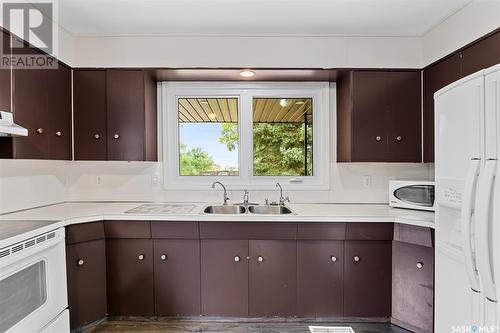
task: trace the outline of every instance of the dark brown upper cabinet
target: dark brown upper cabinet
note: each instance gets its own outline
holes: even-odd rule
[[[73,75],[74,95],[74,138],[75,160],[107,160],[107,128],[106,105],[106,70],[75,70]]]
[[[475,42],[427,67],[423,71],[423,105],[424,153],[423,151],[424,162],[434,162],[434,93],[440,89],[457,80],[478,71],[500,63],[500,30]]]
[[[141,70],[75,70],[74,79],[75,152],[75,160],[113,160],[136,161],[157,161],[157,122],[156,83],[149,74]]]
[[[421,162],[421,99],[420,95],[421,87],[420,71],[353,70],[345,72],[340,75],[337,82],[338,95],[337,108],[337,131],[338,135],[337,146],[337,161],[342,162]]]
[[[10,68],[6,68],[5,69],[3,65],[0,69],[0,111],[11,111],[11,72]],[[10,36],[6,31],[2,31],[1,39],[2,38],[0,54],[2,56],[10,56]]]

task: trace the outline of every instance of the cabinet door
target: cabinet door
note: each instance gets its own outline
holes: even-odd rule
[[[345,248],[344,296],[344,316],[351,317],[389,317],[391,314],[391,241],[345,241]]]
[[[408,328],[416,327],[427,332],[433,332],[433,310],[434,296],[433,279],[434,269],[433,248],[398,242],[393,242],[393,269],[392,292],[392,317],[399,322],[411,325]]]
[[[445,86],[459,79],[461,74],[461,62],[460,55],[457,53],[423,70],[423,136],[424,162],[434,162],[434,93]]]
[[[465,49],[461,52],[462,58],[462,76],[464,77],[471,74],[494,65],[500,63],[500,32],[498,32],[473,44]]]
[[[198,240],[154,240],[154,251],[155,315],[162,316],[192,316],[200,314],[200,248]]]
[[[107,278],[108,302],[108,311],[110,315],[129,315],[150,316],[154,315],[153,287],[153,257],[152,240],[138,239],[112,239],[106,241]]]
[[[75,70],[73,79],[74,89],[74,125],[75,135],[74,139],[75,151],[75,160],[107,160],[107,137],[106,94],[106,72],[103,70]]]
[[[145,124],[144,75],[142,71],[124,70],[107,70],[107,120],[108,146],[107,151],[109,160],[141,161],[145,159]]]
[[[420,71],[395,71],[387,73],[386,90],[388,94],[390,114],[389,121],[388,144],[388,162],[422,162],[422,149],[421,132],[422,126],[421,113],[421,75]]]
[[[296,241],[284,240],[249,240],[249,247],[250,258],[249,273],[249,316],[290,316],[296,314],[297,268]]]
[[[11,72],[10,68],[5,68],[3,65],[0,71],[0,111],[11,111]],[[0,55],[3,57],[10,57],[10,35],[3,30],[1,36],[2,39],[1,44],[2,50],[0,50]]]
[[[339,317],[343,315],[343,276],[344,254],[344,246],[343,241],[297,241],[297,300],[298,314],[302,316],[335,316]]]
[[[48,154],[48,159],[61,160],[72,160],[72,150],[71,101],[71,70],[60,63],[58,68],[46,71],[47,77],[45,85],[47,90],[47,118],[43,120],[46,123],[49,149]]]
[[[387,77],[387,73],[380,71],[354,71],[353,76],[353,90],[352,94],[353,106],[352,124],[353,128],[352,161],[361,162],[385,162],[387,159],[388,135],[387,137],[388,128],[387,124],[388,118],[389,108],[385,84]]]
[[[74,244],[66,246],[67,268],[68,297],[71,328],[76,328],[99,319],[105,317],[107,313],[106,294],[106,271],[105,240],[97,240],[93,241]]]
[[[14,116],[17,123],[28,129],[28,137],[17,137],[13,138],[14,148],[14,158],[19,159],[41,159],[48,158],[48,140],[49,130],[47,127],[50,120],[47,119],[47,70],[37,69],[30,70],[26,69],[13,70],[14,76]]]
[[[212,315],[242,317],[248,316],[248,240],[201,240],[201,313],[204,315]]]

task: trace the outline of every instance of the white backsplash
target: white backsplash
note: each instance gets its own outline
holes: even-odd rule
[[[175,202],[201,201],[218,202],[222,200],[221,190],[213,190],[208,182],[206,191],[163,190],[162,162],[84,162],[0,160],[0,213],[17,210],[69,200],[109,200]],[[331,187],[329,191],[286,191],[293,202],[302,203],[318,202],[325,203],[388,203],[388,180],[393,179],[420,179],[427,180],[433,178],[433,164],[401,163],[331,163]],[[278,197],[278,191],[250,191],[251,201],[263,202],[266,197],[275,202]],[[241,201],[243,193],[241,188],[229,188],[229,195],[233,202]]]

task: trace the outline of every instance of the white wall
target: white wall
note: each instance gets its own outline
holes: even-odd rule
[[[65,200],[67,196],[67,188],[66,184],[67,168],[68,162],[59,161],[15,160],[0,160],[0,214],[11,211],[60,202]]]
[[[500,0],[474,0],[462,9],[431,30],[422,37],[422,68],[475,40],[500,27]]]

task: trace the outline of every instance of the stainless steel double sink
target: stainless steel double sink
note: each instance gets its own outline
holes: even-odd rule
[[[291,209],[285,206],[273,205],[265,205],[261,206],[257,205],[247,205],[249,206],[241,205],[212,205],[205,208],[203,212],[206,214],[258,214],[275,215],[294,214]]]

